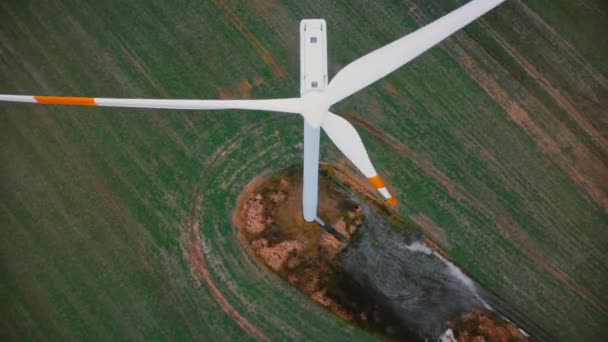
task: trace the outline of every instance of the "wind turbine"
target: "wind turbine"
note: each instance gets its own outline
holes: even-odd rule
[[[193,100],[100,98],[11,95],[0,94],[0,101],[25,102],[33,103],[92,106],[198,110],[214,110],[237,109],[284,112],[300,114],[304,117],[304,164],[303,187],[303,216],[306,221],[311,222],[317,219],[318,193],[318,175],[320,132],[321,128],[344,155],[367,177],[380,193],[393,206],[398,205],[378,175],[356,130],[348,121],[329,111],[330,106],[366,87],[394,71],[500,4],[506,0],[473,0],[439,19],[411,33],[354,61],[339,71],[328,84],[327,67],[327,27],[324,19],[314,19],[302,20],[300,24],[301,50],[301,78],[300,97],[292,98],[257,100]]]

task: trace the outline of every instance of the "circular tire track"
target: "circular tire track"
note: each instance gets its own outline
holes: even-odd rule
[[[204,171],[190,197],[187,214],[183,221],[181,244],[184,257],[195,280],[207,287],[210,294],[223,310],[247,335],[257,340],[266,340],[278,338],[303,339],[320,338],[350,338],[354,335],[369,336],[364,332],[346,325],[317,306],[291,286],[274,275],[267,272],[255,262],[240,240],[238,230],[233,225],[231,219],[238,197],[247,183],[258,176],[274,172],[301,161],[301,148],[298,144],[302,138],[300,119],[289,116],[275,116],[263,122],[258,121],[244,126],[211,154],[203,167]]]

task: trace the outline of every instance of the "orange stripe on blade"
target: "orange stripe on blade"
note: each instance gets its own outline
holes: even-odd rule
[[[385,186],[382,180],[379,176],[376,176],[368,178],[371,183],[378,189],[385,187]]]
[[[397,202],[395,198],[391,197],[389,198],[387,198],[387,200],[389,203],[390,204],[394,207],[398,206],[397,205]]]
[[[54,104],[71,105],[92,106],[96,106],[95,99],[87,97],[67,97],[45,96],[34,96],[36,101],[41,104]]]

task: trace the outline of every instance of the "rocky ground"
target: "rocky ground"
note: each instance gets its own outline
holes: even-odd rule
[[[316,302],[348,321],[352,321],[356,313],[346,308],[327,293],[335,274],[339,253],[346,245],[332,235],[321,229],[317,223],[308,223],[303,220],[300,207],[301,193],[301,179],[292,168],[263,182],[258,182],[258,187],[242,195],[235,220],[244,240],[248,245],[253,255],[265,266],[311,297]],[[358,205],[347,198],[341,198],[329,195],[332,191],[325,191],[331,186],[327,179],[322,179],[320,204],[322,217],[339,233],[348,238],[355,232],[362,221],[362,213]]]

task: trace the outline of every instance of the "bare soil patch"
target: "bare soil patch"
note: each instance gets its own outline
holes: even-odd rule
[[[405,229],[409,227],[380,199],[376,196],[374,190],[363,180],[351,174],[347,170],[324,164],[320,176],[319,217],[347,239],[343,242],[321,228],[319,224],[305,222],[302,217],[301,199],[302,195],[301,166],[294,166],[267,178],[257,178],[248,184],[237,201],[237,207],[232,218],[239,231],[242,240],[256,260],[265,268],[274,273],[310,297],[314,302],[330,311],[342,319],[386,338],[400,340],[420,340],[421,335],[404,324],[390,306],[377,300],[371,289],[354,280],[343,265],[345,256],[344,252],[350,245],[359,243],[359,230],[365,228],[366,215],[358,200],[362,198],[378,210],[387,221],[396,222]],[[474,313],[461,311],[461,315],[469,315],[465,325],[456,315],[451,322],[441,321],[464,338],[457,340],[470,341],[480,329],[490,334],[487,340],[492,341],[491,336],[498,336],[497,342],[504,336],[516,337],[514,341],[526,340],[516,327],[499,316],[478,308]],[[426,245],[439,254],[445,256],[439,246],[447,244],[441,230],[427,218],[420,216],[418,221],[423,223],[425,230],[433,231],[435,243],[426,237],[422,238]],[[357,198],[351,197],[340,184],[354,191]],[[477,324],[472,324],[472,315],[481,315]]]
[[[301,200],[302,194],[300,168],[295,167],[266,179],[257,178],[250,182],[237,202],[237,209],[233,217],[233,223],[240,228],[241,237],[259,262],[308,295],[316,302],[348,321],[352,321],[355,314],[326,293],[331,285],[335,262],[340,251],[345,246],[338,239],[320,228],[317,223],[307,223],[302,216]],[[355,203],[347,198],[338,197],[332,193],[334,188],[326,178],[320,178],[320,216],[344,236],[349,237],[361,223],[361,212]]]
[[[462,315],[453,321],[449,322],[449,326],[453,330],[455,339],[460,342],[495,341],[515,342],[527,340],[526,336],[513,325],[502,319],[492,312],[478,310],[474,310]]]

